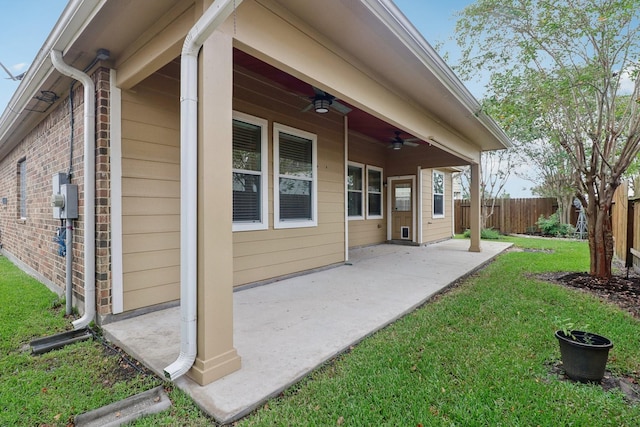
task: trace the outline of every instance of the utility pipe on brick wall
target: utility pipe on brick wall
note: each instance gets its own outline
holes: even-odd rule
[[[95,318],[95,180],[95,86],[93,80],[85,73],[68,65],[63,61],[62,52],[53,49],[50,55],[53,66],[63,74],[81,82],[84,87],[84,225],[84,296],[85,302],[84,313],[82,317],[73,322],[74,329],[80,329],[88,325]],[[73,249],[67,247],[68,251]]]
[[[73,248],[73,224],[71,219],[66,219],[65,222],[66,232],[65,230],[66,265],[65,278],[66,312],[65,310],[66,315],[70,315],[72,312],[73,280],[72,282]]]
[[[165,377],[174,380],[186,373],[194,363],[197,353],[197,208],[197,185],[198,171],[197,167],[198,151],[198,103],[197,99],[198,83],[198,58],[200,49],[208,37],[231,15],[242,0],[216,0],[204,13],[188,33],[183,45],[181,60],[180,117],[181,177],[181,251],[180,264],[181,268],[180,289],[181,313],[181,343],[179,356],[173,363],[164,369]]]

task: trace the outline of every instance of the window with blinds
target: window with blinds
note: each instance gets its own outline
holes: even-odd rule
[[[316,163],[316,136],[310,133],[278,124],[274,124],[274,202],[275,228],[286,228],[310,226],[317,225],[317,211],[316,196],[317,192]]]
[[[364,219],[363,212],[363,165],[356,163],[350,162],[348,166],[347,181],[348,203],[348,213],[349,219]]]
[[[444,173],[435,171],[433,173],[433,217],[444,217]]]
[[[367,217],[371,219],[383,218],[382,196],[383,182],[383,169],[372,166],[367,166]]]
[[[266,134],[267,122],[261,119],[240,113],[234,112],[233,127],[232,173],[233,199],[233,231],[264,229],[267,225],[267,189],[266,185],[267,159],[267,138]]]

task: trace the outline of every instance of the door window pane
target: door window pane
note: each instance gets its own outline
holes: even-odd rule
[[[395,185],[394,190],[394,207],[396,211],[400,211],[404,212],[411,211],[411,183],[401,183]]]

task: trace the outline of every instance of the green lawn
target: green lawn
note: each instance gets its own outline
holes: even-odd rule
[[[106,351],[98,341],[87,341],[68,346],[59,350],[36,356],[31,355],[29,344],[32,339],[46,336],[70,329],[70,320],[64,318],[64,303],[53,293],[34,279],[20,271],[4,258],[0,258],[0,426],[26,426],[53,425],[66,426],[78,414],[111,403],[162,383],[155,378],[141,375],[131,375],[119,366],[122,361],[112,352]]]
[[[639,425],[640,405],[629,405],[618,391],[604,392],[600,387],[561,381],[549,371],[559,358],[558,344],[553,335],[556,317],[570,318],[578,325],[588,324],[590,330],[610,338],[614,343],[607,367],[618,375],[635,373],[636,379],[640,370],[640,323],[629,315],[586,294],[535,279],[534,274],[549,271],[587,271],[588,254],[585,242],[528,238],[506,238],[520,247],[547,251],[510,251],[451,291],[360,343],[349,353],[315,371],[312,375],[240,422],[240,426],[276,425],[297,426],[418,426],[477,426]],[[119,382],[111,372],[117,371],[98,343],[86,342],[41,356],[32,356],[22,348],[34,337],[61,331],[68,325],[53,294],[0,259],[0,325],[3,354],[0,358],[0,425],[65,425],[71,416],[159,384],[159,380],[139,377]],[[171,390],[172,410],[139,420],[135,426],[178,425],[211,425],[211,421],[182,392]]]

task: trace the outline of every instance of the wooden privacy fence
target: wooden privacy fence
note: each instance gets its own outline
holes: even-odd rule
[[[623,182],[618,188],[614,195],[612,211],[612,229],[614,240],[614,252],[616,257],[625,262],[626,267],[633,266],[636,270],[640,269],[640,198],[628,198],[628,184]]]
[[[504,234],[514,233],[521,234],[529,233],[539,231],[536,225],[536,223],[541,215],[547,217],[556,212],[558,205],[555,198],[534,198],[516,199],[507,198],[503,199],[496,199],[493,214],[488,218],[486,227],[495,229]],[[470,228],[470,220],[471,204],[470,200],[455,200],[454,205],[455,233],[461,233]],[[492,201],[488,200],[485,204],[489,210]],[[575,219],[573,223],[575,226]]]

